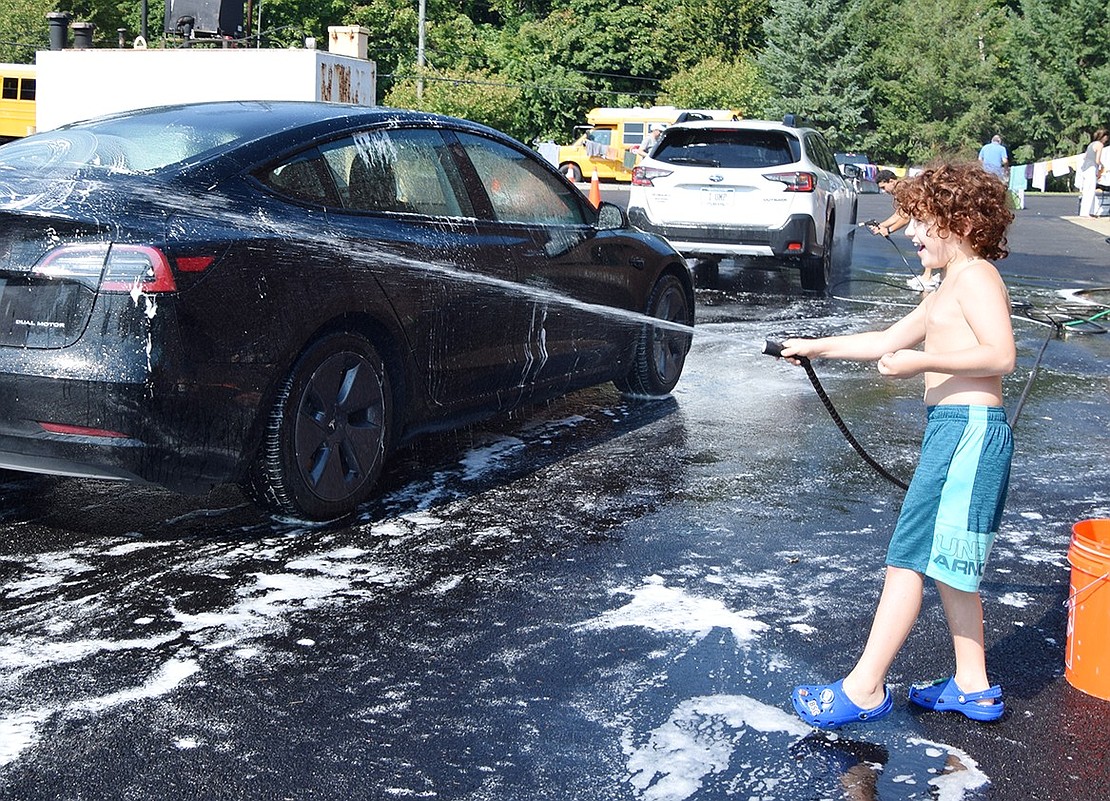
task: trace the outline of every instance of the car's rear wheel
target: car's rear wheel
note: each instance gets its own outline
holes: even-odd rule
[[[560,166],[560,171],[571,181],[577,183],[583,181],[583,175],[582,171],[576,163],[566,163],[561,165]]]
[[[248,478],[248,492],[258,501],[275,511],[317,520],[332,519],[350,513],[369,496],[385,462],[391,419],[391,399],[388,375],[379,354],[370,342],[354,334],[338,333],[317,340],[300,356],[281,388],[270,415],[262,446]]]
[[[800,282],[803,290],[822,292],[826,290],[832,274],[834,250],[834,219],[830,217],[826,221],[823,251],[817,256],[803,257],[800,267]]]
[[[666,273],[656,282],[648,302],[647,315],[685,328],[644,325],[640,334],[633,363],[629,372],[624,378],[614,382],[620,391],[632,394],[659,396],[668,394],[679,381],[692,338],[692,332],[688,327],[692,322],[690,301],[683,285],[675,276]]]

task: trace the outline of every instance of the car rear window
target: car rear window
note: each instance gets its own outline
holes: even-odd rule
[[[68,178],[80,171],[141,172],[154,170],[187,161],[232,143],[253,138],[269,132],[272,121],[247,109],[241,113],[224,103],[210,107],[172,107],[119,115],[63,127],[11,142],[0,151],[0,166],[45,178]]]
[[[717,128],[671,128],[665,133],[662,141],[652,155],[652,159],[673,164],[687,164],[725,168],[768,168],[794,163],[800,159],[800,146],[797,139],[781,131],[721,129]]]

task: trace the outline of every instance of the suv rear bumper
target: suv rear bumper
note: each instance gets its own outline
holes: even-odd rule
[[[636,228],[663,236],[684,256],[769,256],[778,257],[817,256],[821,254],[813,218],[807,215],[792,215],[779,229],[738,225],[703,225],[693,226],[653,224],[641,207],[633,207],[628,210],[629,220]]]

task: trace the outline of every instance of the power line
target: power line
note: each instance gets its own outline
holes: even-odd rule
[[[579,70],[566,67],[562,67],[563,71],[574,74],[586,76],[593,76],[656,83],[660,83],[663,79],[655,77],[638,76],[596,71]],[[455,49],[436,48],[425,46],[425,54],[430,53],[460,57],[467,57],[468,53]],[[373,52],[399,52],[408,53],[412,48],[408,46],[399,47],[375,47]]]

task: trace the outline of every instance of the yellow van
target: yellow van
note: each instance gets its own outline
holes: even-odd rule
[[[2,78],[2,90],[0,98],[0,144],[35,132],[36,120],[36,66],[27,64],[0,64],[0,78]]]
[[[639,156],[638,147],[651,130],[664,127],[680,119],[735,119],[734,111],[718,109],[682,109],[672,106],[654,106],[649,108],[594,108],[587,114],[586,125],[576,126],[574,144],[560,146],[558,156],[559,169],[572,181],[577,182],[590,179],[595,168],[601,180],[631,181],[631,172]]]

